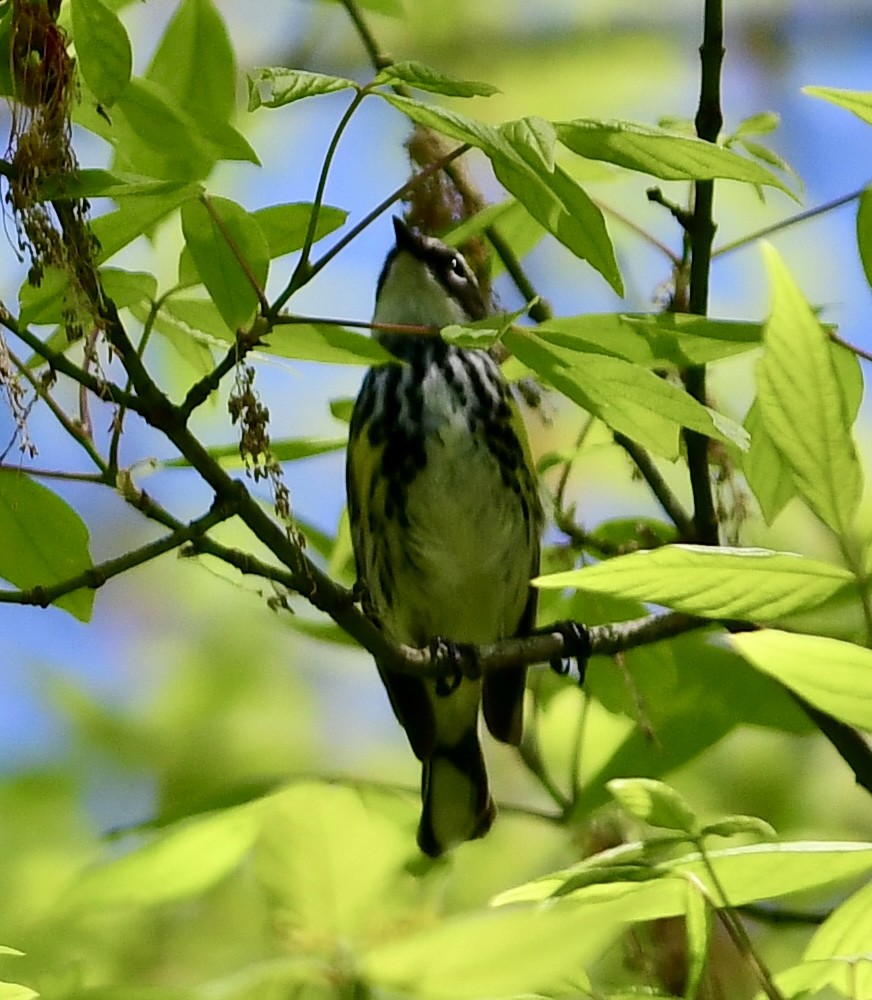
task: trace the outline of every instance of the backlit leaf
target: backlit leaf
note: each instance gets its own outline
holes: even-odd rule
[[[731,642],[739,652],[759,669],[775,678],[815,706],[847,723],[872,731],[872,650],[828,637],[790,633],[777,630],[764,630],[731,636]]]
[[[182,229],[200,277],[227,325],[234,331],[251,320],[258,305],[258,296],[252,284],[252,278],[262,291],[266,284],[270,255],[266,239],[253,217],[235,202],[222,198],[209,198],[208,205],[202,200],[186,202],[182,210]]]
[[[78,515],[64,500],[22,472],[0,471],[0,560],[0,576],[21,590],[61,583],[91,567],[88,530]],[[93,589],[83,588],[57,598],[56,605],[83,622],[90,619],[94,597]]]
[[[872,188],[866,188],[860,197],[858,204],[856,223],[858,249],[868,284],[872,287]]]
[[[702,180],[719,178],[775,187],[790,193],[782,180],[760,165],[718,145],[691,136],[627,122],[578,119],[554,124],[559,140],[571,150],[587,158],[603,160],[665,180]]]
[[[852,112],[867,123],[872,124],[872,91],[861,91],[815,86],[807,86],[802,88],[803,93],[823,99]]]
[[[687,545],[668,545],[655,550],[631,553],[592,566],[539,578],[533,582],[543,588],[571,587],[637,599],[705,617],[771,621],[791,613],[817,606],[853,580],[852,574],[843,568],[792,554],[761,549],[737,549]]]
[[[132,69],[132,50],[126,30],[118,17],[99,0],[72,0],[71,11],[77,63],[88,86],[102,105],[111,106],[130,81]]]
[[[479,96],[490,96],[498,92],[498,88],[486,83],[461,80],[438,71],[419,62],[408,61],[391,64],[381,69],[375,78],[374,84],[402,83],[420,90],[438,93],[444,96],[466,97]]]
[[[836,372],[828,336],[774,249],[766,246],[766,260],[772,291],[771,313],[764,330],[765,353],[757,368],[758,400],[765,427],[791,473],[796,489],[814,513],[838,535],[844,537],[852,525],[862,490],[862,476],[851,432],[851,419],[846,394]]]
[[[356,87],[355,83],[348,79],[312,72],[278,67],[276,68],[258,68],[250,72],[247,77],[248,91],[248,111],[251,112],[261,107],[277,108],[308,97],[325,94]]]

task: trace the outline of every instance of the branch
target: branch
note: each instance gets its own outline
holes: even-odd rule
[[[682,540],[687,541],[695,537],[694,522],[685,510],[644,448],[620,432],[614,432],[613,440],[629,454],[666,514],[677,528]]]
[[[766,226],[747,235],[719,247],[712,252],[712,258],[720,257],[751,244],[765,237],[826,213],[858,199],[867,190],[865,186],[848,194]]]
[[[108,474],[108,467],[97,450],[91,438],[78,424],[71,420],[50,394],[46,385],[36,377],[30,367],[11,350],[7,348],[7,353],[18,373],[28,381],[36,394],[48,407],[54,417],[75,442],[83,448],[100,471],[99,479],[104,479]],[[32,474],[37,474],[32,470],[28,470]]]
[[[0,591],[0,603],[11,603],[25,605],[33,605],[45,608],[62,596],[83,588],[97,590],[115,576],[151,560],[200,536],[235,513],[231,507],[218,504],[200,518],[162,538],[110,560],[88,568],[79,574],[53,585],[33,587],[27,590],[11,591]]]
[[[99,378],[85,371],[68,359],[65,355],[50,348],[26,327],[21,327],[4,306],[0,306],[0,324],[11,332],[34,352],[44,359],[53,370],[68,377],[93,393],[100,399],[124,405],[136,412],[142,413],[144,404],[113,382]]]
[[[695,121],[697,134],[703,140],[716,144],[723,122],[721,107],[720,76],[724,53],[723,36],[723,0],[705,0],[703,41],[700,50],[702,74],[699,105]],[[691,313],[703,316],[707,313],[712,246],[716,227],[713,218],[714,181],[695,181],[694,212],[689,236],[691,253],[690,268],[689,307]],[[709,440],[706,436],[690,430],[684,430],[688,464],[694,503],[694,517],[695,539],[702,544],[717,545],[719,540],[717,515],[715,511],[708,457]],[[706,369],[702,365],[689,367],[683,376],[688,394],[706,406]]]

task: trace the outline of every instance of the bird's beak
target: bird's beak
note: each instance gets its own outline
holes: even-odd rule
[[[392,219],[395,232],[397,250],[405,250],[416,256],[420,254],[421,246],[421,239],[411,229],[402,218],[395,216]]]

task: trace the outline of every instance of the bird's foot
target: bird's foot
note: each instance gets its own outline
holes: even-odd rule
[[[537,631],[544,633],[558,633],[563,637],[564,650],[563,655],[552,658],[549,662],[551,669],[559,675],[568,675],[570,671],[571,661],[575,661],[578,673],[578,682],[579,686],[584,684],[587,662],[591,654],[591,646],[589,634],[587,628],[576,621],[568,620],[551,624]]]
[[[435,689],[438,696],[447,697],[457,690],[465,676],[469,674],[469,662],[472,647],[449,640],[436,637],[429,644],[429,650],[433,661],[439,663],[441,670],[436,679]],[[467,670],[463,669],[466,663]]]

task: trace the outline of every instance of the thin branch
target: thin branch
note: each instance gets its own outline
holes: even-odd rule
[[[366,50],[371,63],[377,71],[390,66],[394,60],[380,49],[376,38],[369,28],[356,1],[357,0],[341,0]]]
[[[834,331],[830,330],[829,335],[831,340],[867,361],[872,362],[872,353],[849,342],[837,335]]]
[[[720,257],[742,248],[768,236],[833,210],[858,199],[867,190],[865,186],[848,194],[832,200],[814,208],[806,210],[782,220],[771,224],[719,247],[712,252],[712,258]]]
[[[108,468],[102,457],[96,449],[90,435],[74,422],[56,402],[48,391],[47,386],[37,378],[28,365],[11,350],[7,348],[7,354],[20,375],[28,381],[37,395],[47,406],[57,421],[76,443],[82,447],[100,471],[100,478],[105,478],[108,473]]]
[[[215,505],[207,514],[163,538],[89,568],[57,584],[16,591],[0,591],[0,603],[10,603],[46,607],[63,596],[83,588],[98,589],[111,579],[137,566],[147,562],[200,536],[235,513],[232,508],[222,505]]]
[[[289,299],[311,276],[309,257],[316,233],[318,217],[323,200],[330,169],[341,138],[351,119],[368,92],[364,89],[356,90],[354,97],[336,127],[327,149],[317,184],[313,205],[299,260],[287,285],[272,305],[264,309],[264,315],[269,318],[274,318]]]
[[[111,381],[101,379],[83,370],[72,362],[62,353],[54,351],[28,329],[19,325],[5,307],[0,306],[0,324],[16,336],[27,346],[46,361],[53,370],[68,377],[89,390],[101,399],[124,405],[141,414],[146,404]]]
[[[40,478],[102,485],[106,485],[106,477],[99,473],[82,473],[69,471],[34,468],[20,464],[12,465],[0,463],[0,473],[23,473],[29,476]]]
[[[608,204],[595,199],[591,199],[594,203],[603,213],[608,215],[643,239],[647,243],[657,249],[670,260],[674,268],[681,265],[681,257],[673,250],[631,219]]]
[[[353,240],[388,209],[403,198],[434,173],[445,168],[452,161],[469,151],[471,147],[467,144],[462,144],[417,173],[408,181],[396,189],[379,203],[358,223],[345,234],[317,260],[309,266],[306,276],[308,281],[318,273]]]
[[[613,436],[614,442],[624,449],[632,459],[666,514],[677,528],[681,539],[687,541],[694,538],[695,532],[693,521],[671,489],[645,449],[620,432],[615,432]]]

